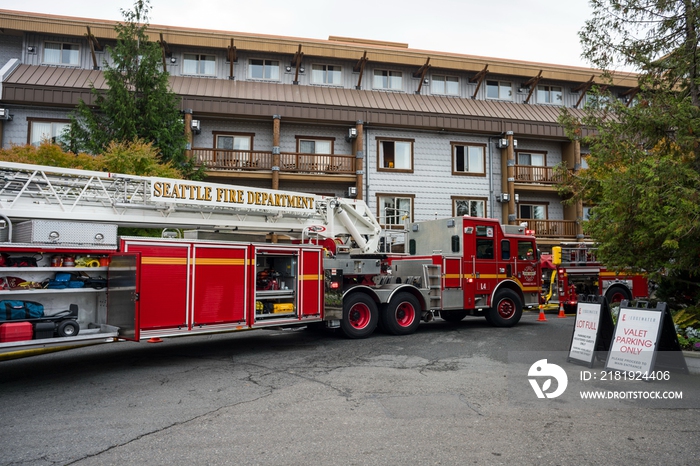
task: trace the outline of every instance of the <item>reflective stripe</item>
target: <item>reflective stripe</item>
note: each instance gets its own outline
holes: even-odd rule
[[[197,265],[237,265],[242,266],[246,264],[246,260],[241,258],[196,258],[194,262],[196,266]]]
[[[153,265],[187,265],[188,261],[187,258],[173,258],[151,257],[142,257],[141,262],[142,264]]]

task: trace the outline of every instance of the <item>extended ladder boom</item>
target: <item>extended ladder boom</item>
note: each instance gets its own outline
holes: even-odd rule
[[[44,219],[114,223],[120,226],[224,229],[240,231],[278,233],[300,237],[311,230],[314,236],[333,238],[340,236],[351,237],[363,252],[376,252],[381,229],[376,219],[363,201],[276,190],[153,177],[148,177],[5,162],[0,162],[0,213],[12,220]]]

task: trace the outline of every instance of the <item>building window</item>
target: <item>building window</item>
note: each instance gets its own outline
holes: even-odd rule
[[[562,88],[557,86],[541,85],[537,87],[537,103],[557,104],[561,104],[563,101]]]
[[[297,137],[297,152],[304,154],[333,154],[333,144],[334,140],[333,138],[325,139],[313,139],[305,137]]]
[[[529,204],[519,203],[519,218],[524,219],[528,219],[547,220],[547,205]]]
[[[216,148],[226,150],[247,151],[252,150],[253,144],[253,136],[248,134],[215,134],[215,140]]]
[[[330,65],[312,65],[311,82],[314,84],[341,85],[341,79],[342,69],[340,66]]]
[[[518,152],[517,155],[518,165],[537,166],[546,166],[546,153],[520,152]]]
[[[279,80],[279,62],[274,60],[269,60],[251,59],[249,62],[249,78],[254,79]]]
[[[413,140],[386,140],[378,139],[378,170],[395,170],[412,171],[413,149]]]
[[[588,221],[590,220],[593,213],[593,211],[594,207],[588,206],[583,206],[583,215],[582,220],[584,221]]]
[[[412,197],[397,195],[390,195],[378,195],[379,217],[379,223],[386,227],[401,227],[405,224],[406,218],[410,223],[412,220],[412,209],[413,199]]]
[[[214,75],[216,62],[215,56],[211,55],[195,54],[183,54],[183,65],[182,70],[183,74],[192,75]]]
[[[66,43],[46,42],[44,45],[44,63],[64,65],[72,65],[76,66],[79,65],[79,46],[76,44]]]
[[[486,201],[483,199],[457,198],[453,198],[453,215],[456,216],[485,217],[486,207]]]
[[[374,79],[373,88],[377,89],[396,90],[402,90],[402,73],[397,71],[379,70],[374,70]]]
[[[431,83],[431,88],[430,90],[432,94],[451,95],[459,95],[459,78],[455,76],[433,75]]]
[[[31,120],[29,122],[29,142],[31,145],[38,146],[43,142],[57,143],[61,142],[62,132],[70,127],[70,122],[66,120],[61,121]]]
[[[487,94],[487,98],[492,99],[508,100],[512,100],[512,83],[508,82],[492,81],[487,81],[486,84]]]
[[[471,145],[452,142],[453,164],[453,174],[481,175],[485,175],[485,145]]]

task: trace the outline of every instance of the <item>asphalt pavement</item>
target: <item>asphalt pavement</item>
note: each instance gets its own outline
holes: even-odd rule
[[[364,341],[349,340],[330,332],[303,330],[260,330],[230,334],[169,339],[157,344],[122,342],[0,363],[0,465],[222,464],[306,465],[311,464],[373,465],[445,464],[697,464],[700,459],[700,375],[671,374],[671,380],[657,383],[638,382],[622,386],[626,391],[683,391],[683,398],[658,405],[630,399],[586,401],[577,398],[581,371],[590,369],[566,362],[575,318],[547,314],[547,322],[538,322],[538,313],[525,313],[520,325],[507,329],[490,327],[482,318],[468,318],[456,325],[439,320],[421,325],[415,334],[399,337],[378,333]],[[528,381],[528,368],[541,357],[564,368],[570,382],[565,394],[556,399],[538,399]],[[618,389],[621,385],[599,382],[586,388]],[[601,371],[602,361],[589,370]]]

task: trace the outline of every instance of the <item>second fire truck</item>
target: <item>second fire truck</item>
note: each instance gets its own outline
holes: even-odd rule
[[[647,277],[643,274],[620,270],[609,269],[599,262],[596,255],[597,251],[593,243],[581,242],[577,243],[563,243],[552,248],[552,255],[542,254],[541,260],[544,288],[543,300],[545,304],[563,305],[565,312],[575,312],[580,295],[592,295],[605,296],[609,303],[618,303],[622,301],[648,297],[650,289]]]
[[[0,248],[6,263],[0,267],[0,275],[21,279],[2,282],[1,302],[38,302],[47,318],[69,310],[74,325],[49,324],[40,319],[18,337],[7,331],[0,333],[0,355],[123,340],[153,340],[168,337],[261,328],[318,325],[339,328],[349,338],[365,338],[378,327],[391,334],[410,334],[423,322],[438,316],[453,323],[469,315],[483,316],[491,325],[507,327],[519,322],[524,308],[539,305],[541,273],[535,238],[520,227],[501,226],[495,219],[460,217],[408,223],[400,241],[404,252],[392,252],[384,246],[395,242],[390,231],[384,231],[363,201],[275,190],[168,179],[104,173],[1,162],[0,215],[7,227]],[[117,227],[163,228],[163,237],[117,237]],[[23,257],[31,267],[9,267]],[[22,323],[4,319],[2,326]]]

